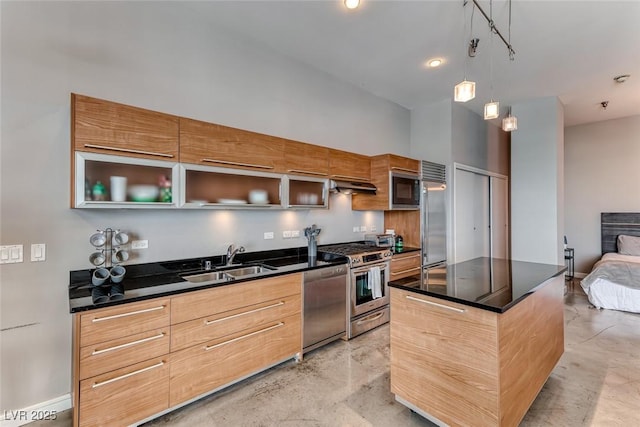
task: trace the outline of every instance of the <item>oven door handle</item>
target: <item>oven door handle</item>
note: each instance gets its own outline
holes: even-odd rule
[[[356,274],[369,271],[372,267],[378,267],[382,270],[380,271],[385,271],[389,268],[389,264],[387,263],[377,263],[379,264],[375,264],[354,268],[352,268],[351,271],[352,274]]]

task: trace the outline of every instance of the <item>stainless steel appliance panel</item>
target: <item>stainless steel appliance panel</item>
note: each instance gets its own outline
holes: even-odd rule
[[[446,238],[446,212],[445,193],[446,185],[440,182],[422,181],[423,192],[421,217],[422,227],[422,236],[423,266],[427,266],[446,261],[447,257]]]
[[[382,308],[358,317],[352,319],[350,323],[349,338],[352,338],[379,326],[389,322],[390,318],[390,312],[388,304]]]
[[[346,334],[347,318],[348,270],[345,265],[307,271],[304,273],[303,308],[303,353],[317,348],[334,340],[342,338]]]

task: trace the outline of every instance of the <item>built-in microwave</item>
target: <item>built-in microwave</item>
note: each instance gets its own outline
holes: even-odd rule
[[[404,174],[395,172],[390,172],[390,209],[418,209],[420,205],[420,195],[421,187],[419,177],[415,175]]]

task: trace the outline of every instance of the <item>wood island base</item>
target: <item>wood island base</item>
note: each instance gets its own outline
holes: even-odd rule
[[[564,351],[564,309],[563,296],[564,278],[560,275],[544,282],[512,307],[501,313],[457,303],[407,290],[391,288],[391,390],[398,401],[438,425],[517,426],[528,410]]]

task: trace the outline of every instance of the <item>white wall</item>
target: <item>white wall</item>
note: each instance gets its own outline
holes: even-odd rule
[[[513,113],[518,119],[518,128],[511,136],[511,236],[512,258],[518,260],[562,265],[564,261],[562,249],[564,230],[564,204],[563,111],[562,106],[556,98],[541,98],[514,105],[512,109]]]
[[[150,249],[139,251],[133,263],[221,254],[231,241],[245,246],[248,251],[306,245],[305,239],[261,241],[262,231],[280,232],[316,223],[323,229],[319,243],[330,243],[363,237],[351,232],[353,225],[375,225],[380,231],[383,227],[382,213],[352,212],[347,196],[331,196],[331,211],[245,212],[94,211],[69,209],[70,92],[77,93],[278,136],[368,154],[391,152],[409,155],[410,111],[266,49],[221,32],[193,13],[177,10],[174,4],[158,2],[1,2],[2,69],[1,223],[1,244],[19,244],[46,243],[47,262],[1,266],[0,411],[22,408],[70,393],[71,377],[71,316],[68,311],[67,291],[69,270],[89,268],[89,235],[98,228],[117,227],[149,241]]]
[[[569,127],[565,128],[565,227],[569,247],[575,248],[575,272],[580,273],[589,273],[594,263],[601,255],[600,228],[600,213],[605,212],[640,212],[640,115],[625,118]]]

